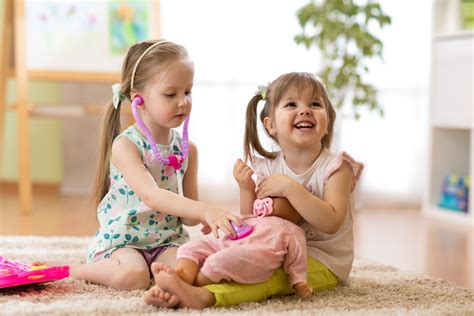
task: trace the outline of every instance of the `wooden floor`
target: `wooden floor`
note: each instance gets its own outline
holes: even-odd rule
[[[421,273],[436,278],[443,278],[468,288],[474,288],[474,230],[470,227],[436,221],[423,217],[418,209],[388,209],[379,208],[359,210],[356,212],[354,229],[355,239],[356,256],[369,259],[405,270]],[[22,215],[19,210],[19,204],[15,186],[3,184],[0,188],[0,235],[78,236],[92,236],[96,229],[95,211],[88,207],[84,202],[84,198],[70,198],[61,196],[56,187],[34,187],[34,209],[30,215]]]

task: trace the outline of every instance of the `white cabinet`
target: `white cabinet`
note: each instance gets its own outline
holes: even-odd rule
[[[473,32],[464,32],[437,36],[433,38],[432,82],[431,106],[432,112],[432,123],[437,126],[449,126],[467,129],[471,127],[473,120],[473,75],[474,41]]]
[[[423,203],[423,211],[426,215],[440,218],[446,221],[452,221],[474,226],[474,80],[474,30],[446,29],[445,20],[454,18],[440,14],[439,10],[446,9],[446,5],[456,3],[437,0],[434,7],[434,34],[432,44],[430,107],[429,131],[430,141],[429,146],[427,172]],[[442,187],[444,176],[454,174],[461,176],[469,176],[471,181],[467,213],[438,207],[442,192]]]

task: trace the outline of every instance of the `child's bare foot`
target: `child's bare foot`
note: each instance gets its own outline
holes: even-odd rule
[[[154,286],[148,290],[144,297],[144,301],[146,304],[153,305],[159,307],[171,308],[177,306],[179,302],[178,297],[175,295],[169,293],[162,290],[156,285]]]
[[[159,307],[172,308],[177,306],[179,302],[179,298],[175,295],[162,290],[157,284],[148,290],[144,297],[144,303],[152,305]],[[153,262],[150,268],[155,278],[160,272],[160,271],[166,268],[163,264],[158,262]]]
[[[197,287],[190,285],[185,282],[177,275],[175,270],[162,263],[156,262],[152,264],[151,268],[156,284],[164,291],[176,296],[178,298],[180,307],[185,307],[195,309],[201,309],[213,305],[215,302],[215,296],[205,288]]]
[[[294,288],[299,296],[303,299],[309,298],[314,292],[314,291],[308,283],[304,282],[301,282],[294,285]]]

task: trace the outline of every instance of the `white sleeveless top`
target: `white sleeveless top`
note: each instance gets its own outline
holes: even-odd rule
[[[347,280],[352,267],[354,256],[353,225],[353,216],[354,198],[352,193],[350,198],[349,209],[341,226],[337,232],[333,234],[326,234],[316,229],[303,219],[299,224],[305,232],[307,243],[308,255],[322,263],[327,267],[342,280]],[[361,163],[357,162],[344,151],[339,154],[335,154],[324,148],[323,148],[319,156],[310,168],[301,174],[297,174],[288,167],[281,151],[277,151],[277,156],[274,160],[254,157],[252,163],[255,174],[259,177],[263,177],[278,173],[288,176],[302,185],[315,196],[322,199],[324,192],[324,187],[327,181],[332,174],[341,167],[343,161],[347,161],[351,165],[355,181],[359,179],[363,166]]]

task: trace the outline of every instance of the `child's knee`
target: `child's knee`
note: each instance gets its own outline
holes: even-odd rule
[[[118,270],[116,274],[113,278],[111,286],[114,288],[122,290],[128,290],[145,289],[149,287],[150,281],[150,275],[147,267],[142,268],[138,267],[128,266],[123,266]]]

